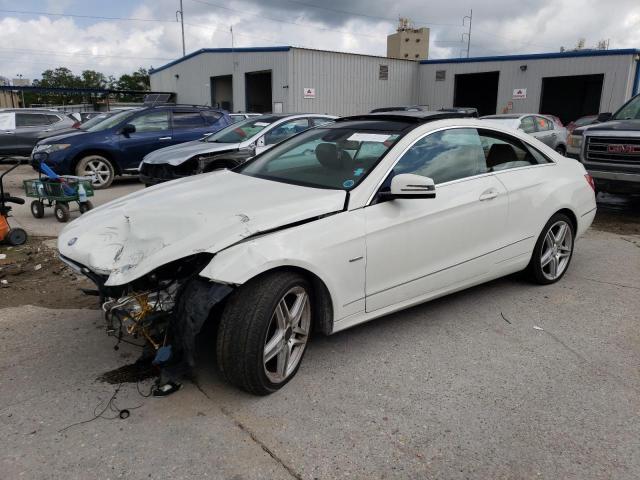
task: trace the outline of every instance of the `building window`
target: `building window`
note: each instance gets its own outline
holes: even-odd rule
[[[389,73],[389,69],[388,65],[380,65],[379,68],[379,80],[388,80]]]
[[[416,43],[419,43],[420,42],[420,38],[416,38]]]
[[[409,42],[409,38],[405,38],[405,42]]]
[[[410,54],[406,53],[404,55],[405,58],[408,58],[408,55]]]
[[[435,80],[438,81],[445,81],[446,79],[446,71],[444,70],[438,70],[436,71]]]
[[[415,58],[419,58],[419,54],[415,54]]]

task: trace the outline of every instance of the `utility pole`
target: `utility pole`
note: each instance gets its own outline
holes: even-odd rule
[[[179,20],[181,24],[182,43],[182,47],[183,57],[186,55],[185,46],[184,24],[183,0],[180,0],[180,8],[176,13],[176,21],[178,21],[178,14],[180,18]]]
[[[464,16],[463,19],[463,26],[465,26],[466,25],[466,21],[468,18],[469,22],[468,31],[467,33],[463,33],[462,36],[463,42],[466,35],[467,39],[467,42],[466,57],[469,58],[470,54],[471,35],[472,29],[472,23],[473,11],[471,8],[469,16]]]

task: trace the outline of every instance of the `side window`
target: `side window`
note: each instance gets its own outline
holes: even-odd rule
[[[324,125],[329,123],[333,123],[334,121],[333,119],[317,117],[314,117],[309,119],[311,123],[312,126],[317,126]]]
[[[491,172],[545,163],[549,162],[543,155],[532,148],[530,148],[518,139],[505,134],[488,130],[480,130],[479,133],[486,161],[487,170]]]
[[[26,127],[47,125],[49,124],[48,120],[44,114],[24,113],[16,113],[16,127]]]
[[[201,112],[204,119],[205,123],[207,126],[212,125],[218,121],[219,119],[223,117],[223,114],[219,112],[215,111],[203,111]],[[231,122],[234,123],[236,122]]]
[[[385,182],[382,189],[390,187],[391,178],[397,174],[410,173],[432,178],[436,184],[478,175],[486,172],[485,156],[477,129],[467,128],[440,131],[426,136],[413,145],[401,158],[394,167],[390,175]]]
[[[144,114],[137,117],[128,122],[136,127],[136,132],[144,132],[163,131],[169,129],[168,111],[156,111]]]
[[[534,120],[534,118],[530,116],[527,116],[521,120],[520,127],[520,129],[526,133],[530,134],[536,132],[536,128]]]
[[[554,129],[551,123],[551,122],[547,119],[543,117],[536,117],[536,119],[538,131],[546,131]]]
[[[265,145],[273,145],[296,134],[304,131],[309,128],[309,119],[305,118],[297,119],[286,122],[272,129],[272,130],[265,134]]]
[[[174,111],[172,119],[172,127],[178,129],[201,128],[205,126],[204,120],[199,111]]]
[[[48,125],[49,124],[54,124],[59,122],[62,120],[57,115],[47,114],[46,116]]]

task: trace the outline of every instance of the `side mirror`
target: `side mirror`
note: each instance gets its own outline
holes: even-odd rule
[[[598,114],[597,119],[598,122],[605,122],[609,121],[612,117],[613,116],[611,112],[604,112],[606,113],[602,113]]]
[[[414,174],[399,174],[392,178],[390,191],[383,194],[384,197],[394,199],[413,199],[436,198],[436,193],[435,184],[432,178]]]
[[[126,136],[128,136],[136,131],[136,129],[135,125],[131,124],[125,124],[122,128],[120,133]]]

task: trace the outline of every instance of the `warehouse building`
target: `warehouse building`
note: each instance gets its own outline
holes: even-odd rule
[[[283,46],[279,47],[223,49],[203,49],[151,71],[151,90],[176,92],[177,102],[219,106],[231,111],[327,113],[341,115],[364,113],[374,108],[410,105],[425,105],[432,109],[455,106],[477,108],[482,115],[506,112],[521,113],[544,113],[556,115],[566,122],[584,115],[615,110],[640,89],[640,50],[631,49],[564,52],[540,54],[415,61]]]
[[[407,60],[297,48],[281,47],[223,49],[202,49],[152,71],[150,77],[152,90],[176,92],[177,102],[218,106],[231,111],[270,112],[305,112],[344,115],[368,111],[378,105],[404,105],[412,103],[417,95],[417,62]]]

